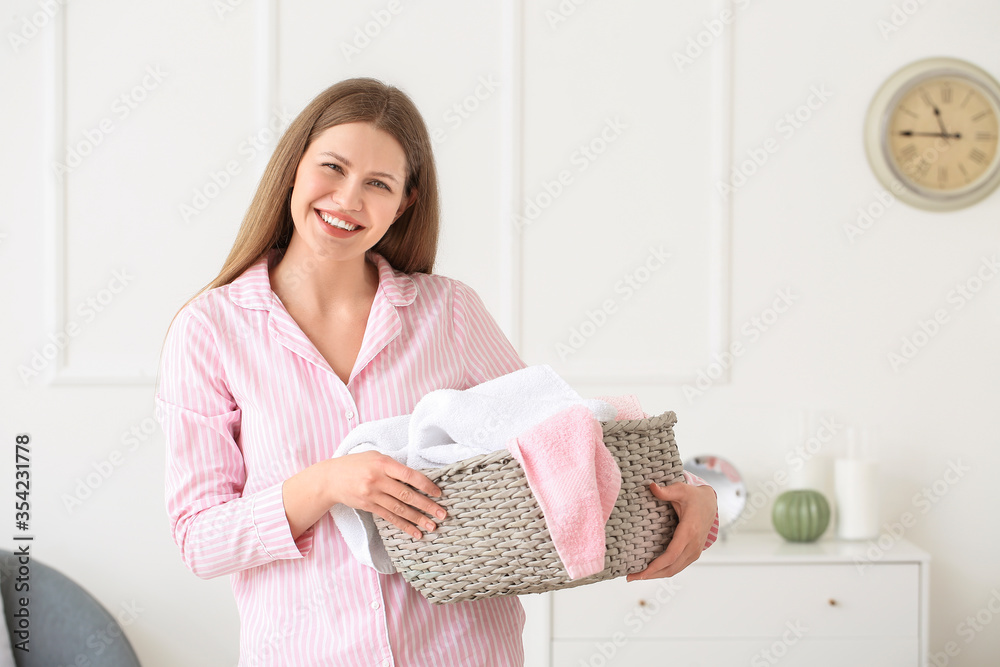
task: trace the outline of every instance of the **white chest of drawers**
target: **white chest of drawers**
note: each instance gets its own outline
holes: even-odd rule
[[[548,665],[552,667],[632,667],[639,665],[726,667],[736,665],[794,667],[798,666],[915,667],[924,664],[927,655],[929,554],[902,539],[894,542],[886,552],[866,542],[821,541],[810,544],[789,544],[774,533],[738,533],[712,546],[697,562],[672,579],[627,583],[622,579],[551,593],[546,605],[550,622],[546,632],[535,633],[535,646],[549,645]],[[529,653],[527,665],[544,664],[539,653]]]

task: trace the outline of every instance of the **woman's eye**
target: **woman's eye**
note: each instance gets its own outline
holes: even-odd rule
[[[333,163],[324,163],[322,166],[331,168],[335,171],[341,172],[342,173],[343,172],[342,168],[338,165]]]
[[[370,182],[377,187],[384,189],[391,192],[391,189],[384,183],[380,181],[375,180]]]

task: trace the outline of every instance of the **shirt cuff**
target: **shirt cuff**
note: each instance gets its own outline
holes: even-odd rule
[[[297,540],[293,539],[283,504],[283,481],[255,495],[251,512],[251,520],[262,548],[272,559],[293,559],[306,556],[312,549],[314,530],[312,526],[302,533]]]

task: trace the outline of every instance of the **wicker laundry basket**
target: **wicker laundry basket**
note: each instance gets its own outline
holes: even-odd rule
[[[421,471],[440,487],[443,497],[433,499],[449,513],[436,530],[418,541],[376,515],[375,522],[395,569],[431,603],[440,604],[506,595],[537,593],[583,585],[640,571],[666,548],[678,520],[671,504],[654,498],[648,486],[651,481],[664,486],[681,480],[683,468],[672,432],[676,414],[670,412],[644,419],[603,422],[604,441],[623,473],[621,489],[606,528],[605,570],[585,578],[570,580],[553,544],[541,510],[531,491],[521,467],[506,449],[471,458],[441,468]]]

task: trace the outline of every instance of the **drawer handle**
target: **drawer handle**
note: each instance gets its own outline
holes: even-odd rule
[[[644,599],[640,599],[637,604],[641,607],[643,607],[647,605],[646,601]]]
[[[835,599],[831,598],[828,601],[829,605],[831,606],[835,606],[837,605],[837,601]]]

